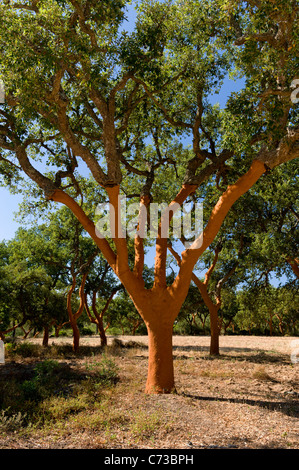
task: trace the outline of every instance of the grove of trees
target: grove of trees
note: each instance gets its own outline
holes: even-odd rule
[[[277,321],[280,334],[297,333],[296,284],[299,269],[298,244],[297,158],[299,154],[298,106],[294,91],[298,74],[298,3],[294,0],[192,0],[139,1],[135,29],[130,33],[124,29],[126,8],[131,2],[120,0],[25,0],[0,2],[0,76],[5,86],[5,103],[0,106],[0,172],[3,184],[25,195],[24,213],[36,209],[45,224],[17,234],[15,240],[1,245],[1,318],[4,332],[11,328],[11,314],[17,326],[29,318],[34,329],[69,322],[73,332],[75,350],[79,344],[78,320],[85,311],[95,321],[105,342],[103,320],[110,310],[112,319],[122,307],[134,332],[141,322],[149,337],[148,375],[145,389],[147,393],[171,392],[175,386],[172,351],[173,330],[185,307],[193,321],[208,310],[211,335],[211,354],[219,354],[219,331],[232,325],[239,315],[239,329],[265,331],[265,322],[273,335]],[[165,234],[164,228],[176,223],[178,210],[187,202],[192,206],[203,203],[203,230],[191,239]],[[242,86],[228,97],[225,107],[211,104],[210,96],[219,92],[226,77],[235,78]],[[121,195],[136,205],[140,213],[121,218]],[[150,216],[153,203],[164,204],[154,239]],[[284,276],[284,286],[272,287],[270,275]],[[111,233],[105,236],[102,215],[110,218]],[[153,269],[146,262],[147,251],[155,249]],[[57,319],[58,310],[65,315]],[[135,311],[142,320],[136,321]]]

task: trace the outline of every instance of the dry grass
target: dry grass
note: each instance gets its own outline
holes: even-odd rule
[[[136,448],[165,449],[242,448],[299,449],[298,430],[298,376],[299,364],[291,364],[289,346],[291,338],[226,337],[222,338],[221,356],[214,358],[209,357],[207,349],[209,339],[205,337],[192,338],[182,337],[174,339],[174,360],[177,392],[169,395],[145,395],[143,391],[147,372],[147,357],[146,338],[139,337],[129,344],[132,338],[122,338],[123,343],[114,343],[112,337],[104,355],[95,337],[84,339],[79,357],[75,358],[68,345],[61,344],[62,340],[53,345],[40,358],[41,349],[36,345],[30,357],[21,354],[8,357],[5,365],[0,367],[0,393],[4,394],[8,378],[17,390],[18,385],[26,380],[32,381],[34,367],[38,362],[55,360],[59,364],[61,376],[56,374],[56,388],[63,387],[64,393],[54,390],[38,401],[27,404],[27,409],[30,419],[26,418],[20,402],[17,409],[15,399],[11,398],[10,409],[0,419],[0,448],[98,448],[115,449]],[[104,356],[106,366],[106,382],[99,378],[99,369]],[[39,415],[29,415],[33,409],[38,410]]]

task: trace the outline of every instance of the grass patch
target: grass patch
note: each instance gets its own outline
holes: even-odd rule
[[[252,375],[253,377],[254,378],[261,381],[273,381],[274,379],[268,374],[263,366],[259,367],[258,367],[254,370]]]
[[[138,440],[143,439],[153,438],[158,429],[165,424],[163,419],[163,415],[157,410],[151,413],[148,413],[144,411],[139,411],[138,413],[134,413],[130,427],[131,432]]]
[[[26,416],[27,415],[24,415],[20,412],[13,414],[9,414],[9,409],[5,410],[1,410],[0,415],[0,432],[13,432],[17,430],[21,427],[23,426]]]

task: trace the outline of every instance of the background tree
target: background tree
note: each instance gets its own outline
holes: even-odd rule
[[[237,251],[233,249],[231,241],[226,244],[230,247],[226,252],[221,261],[221,267],[219,266],[219,257],[224,252],[223,243],[220,239],[215,247],[215,251],[211,250],[207,250],[205,258],[212,261],[202,280],[193,272],[192,280],[198,289],[205,304],[209,312],[211,341],[210,342],[210,355],[220,355],[219,340],[223,319],[220,314],[222,303],[222,289],[235,273],[240,261],[240,257],[244,247],[243,235],[239,241],[239,248]],[[168,245],[170,251],[176,259],[179,265],[181,264],[181,259],[178,254],[173,248],[171,244]],[[240,276],[235,277],[234,284],[238,284],[241,280]]]
[[[175,323],[174,331],[178,334],[196,335],[197,334],[205,334],[208,329],[209,331],[209,322],[208,324],[209,311],[205,305],[197,287],[191,283],[188,294],[183,304],[180,312]]]
[[[7,265],[2,273],[6,282],[2,283],[1,309],[4,321],[1,326],[1,335],[3,336],[9,332],[19,327],[23,327],[26,323],[29,325],[29,330],[35,329],[37,331],[44,330],[43,344],[46,346],[48,341],[48,331],[50,326],[55,319],[57,313],[61,315],[60,307],[65,306],[62,295],[52,290],[52,278],[48,276],[43,267],[33,267],[29,268],[23,263],[17,263],[16,262]]]

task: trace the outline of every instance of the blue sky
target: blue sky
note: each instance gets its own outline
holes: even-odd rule
[[[0,198],[1,202],[0,211],[0,222],[1,220],[0,229],[0,240],[13,238],[15,232],[19,225],[13,220],[14,216],[14,212],[18,211],[18,205],[21,201],[21,197],[10,194],[8,189],[4,188],[0,188]]]

